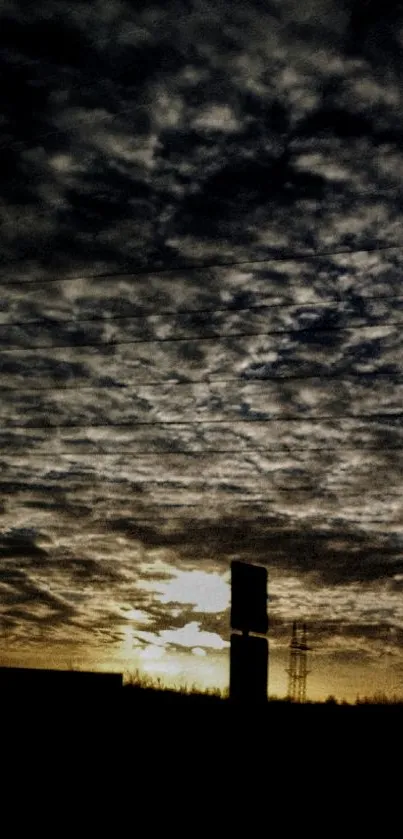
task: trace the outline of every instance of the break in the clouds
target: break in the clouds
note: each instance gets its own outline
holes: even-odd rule
[[[357,675],[357,685],[378,677],[386,637],[393,674],[400,675],[403,619],[399,597],[403,574],[402,485],[402,407],[401,182],[403,167],[401,4],[318,1],[309,2],[137,3],[100,1],[86,4],[43,2],[38,9],[11,2],[2,4],[0,66],[3,94],[0,126],[1,212],[0,434],[1,448],[1,618],[4,660],[75,662],[130,669],[135,664],[165,675],[214,679],[227,672],[229,561],[236,556],[269,566],[272,662],[282,673],[291,620],[307,619],[320,667]]]

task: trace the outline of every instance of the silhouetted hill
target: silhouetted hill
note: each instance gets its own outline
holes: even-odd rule
[[[145,716],[149,714],[164,714],[166,710],[189,714],[197,710],[223,718],[242,720],[247,718],[250,724],[257,720],[270,726],[272,722],[285,721],[304,727],[311,724],[313,720],[325,723],[337,720],[371,721],[371,725],[389,719],[400,719],[403,715],[403,703],[372,703],[368,700],[356,704],[338,703],[334,700],[321,703],[298,704],[279,699],[252,705],[238,703],[213,692],[198,692],[194,690],[176,690],[162,687],[158,688],[146,682],[124,684],[122,674],[67,670],[0,667],[0,693],[3,701],[25,701],[28,697],[30,708],[38,707],[43,700],[54,700],[61,705],[73,698],[83,702],[88,698],[97,702],[95,707],[102,708],[105,696],[110,707],[118,709],[122,716],[138,711]]]

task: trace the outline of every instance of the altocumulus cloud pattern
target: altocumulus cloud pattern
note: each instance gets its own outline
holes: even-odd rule
[[[306,618],[317,654],[317,673],[325,668],[334,691],[350,692],[384,679],[386,661],[391,686],[399,683],[402,663],[402,344],[403,298],[401,278],[403,136],[401,18],[400,4],[363,3],[309,2],[120,2],[101,0],[91,3],[42,2],[39,9],[11,2],[2,4],[0,66],[3,96],[1,125],[1,309],[0,313],[1,577],[0,614],[4,662],[75,662],[123,669],[135,663],[171,677],[225,679],[228,641],[228,565],[233,556],[266,564],[269,568],[272,666],[281,684],[291,620]]]

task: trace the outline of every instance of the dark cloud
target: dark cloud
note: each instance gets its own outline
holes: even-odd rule
[[[398,35],[402,20],[403,7],[401,3],[390,0],[383,4],[380,0],[349,0],[347,7],[349,14],[348,45],[351,51],[363,55],[378,66],[382,60],[387,59],[396,71],[402,56],[402,50]]]
[[[140,9],[128,32],[127,17],[132,12],[124,3],[115,19],[115,38],[105,40],[105,19],[102,14],[93,30],[87,15],[75,15],[61,3],[61,15],[37,19],[33,13],[18,20],[6,19],[8,49],[2,52],[3,72],[20,85],[19,112],[13,100],[8,107],[9,131],[13,139],[35,147],[35,136],[45,134],[46,144],[29,154],[23,144],[8,166],[14,193],[18,182],[22,191],[19,205],[26,204],[29,197],[40,206],[43,220],[53,207],[52,232],[47,219],[42,235],[30,236],[30,243],[18,241],[19,256],[55,259],[66,266],[75,252],[80,259],[107,260],[142,257],[134,242],[104,234],[114,225],[136,225],[144,257],[147,238],[149,260],[180,256],[181,248],[164,239],[163,228],[171,240],[187,230],[199,239],[206,235],[239,238],[247,216],[250,223],[241,233],[249,247],[253,241],[253,228],[265,218],[252,219],[261,206],[265,212],[276,206],[277,218],[283,201],[287,207],[311,196],[319,201],[325,181],[323,175],[298,168],[298,157],[286,141],[295,136],[320,136],[324,125],[334,138],[341,124],[346,137],[348,114],[328,116],[318,108],[316,118],[290,133],[294,104],[286,87],[280,97],[276,77],[282,61],[271,79],[263,70],[266,91],[258,94],[240,72],[230,73],[245,55],[245,42],[235,25],[217,29],[218,19],[213,15],[209,26],[195,11],[193,41],[182,37],[183,21],[166,16],[164,27],[148,31],[149,19]],[[157,120],[158,149],[152,180],[145,160],[146,148],[136,147],[133,137],[150,139]],[[170,127],[169,98],[175,111],[182,100],[196,126],[186,133],[178,120]],[[232,126],[226,130],[225,115],[208,116],[210,108],[228,108],[228,103],[235,109]],[[167,101],[166,113],[155,112],[155,89],[161,84]],[[247,14],[245,8],[237,11],[246,29],[255,22],[253,4]],[[364,119],[355,135],[372,137],[373,126]],[[92,124],[92,142],[83,134],[80,120],[87,120]],[[84,152],[86,164],[74,163],[74,143]],[[46,153],[54,150],[66,156],[49,158]],[[227,21],[231,13],[224,4],[221,13]],[[294,85],[302,84],[309,99],[309,87],[299,79]],[[263,18],[270,22],[270,10],[266,5]],[[279,44],[287,31],[276,30]],[[218,62],[213,58],[221,48],[222,57]],[[28,34],[44,31],[39,39]],[[44,250],[44,236],[49,238]]]
[[[238,554],[243,560],[260,562],[271,568],[295,572],[307,576],[309,585],[323,583],[330,585],[380,580],[392,578],[403,571],[403,555],[396,552],[398,542],[392,533],[388,537],[359,533],[352,529],[331,527],[326,530],[322,526],[316,529],[311,525],[299,528],[292,528],[285,519],[277,521],[270,516],[244,517],[240,515],[207,521],[184,519],[184,523],[172,524],[168,532],[162,532],[159,526],[136,524],[136,520],[113,519],[107,523],[112,530],[125,533],[129,538],[140,542],[147,547],[166,547],[173,551],[175,556],[197,562],[213,557],[219,562],[227,563]]]
[[[29,529],[22,529],[14,528],[0,535],[0,555],[2,559],[23,557],[28,557],[34,559],[42,559],[47,556],[47,552],[36,544],[37,539],[39,534]]]
[[[48,625],[53,627],[59,624],[63,625],[75,616],[75,608],[65,599],[51,593],[46,588],[35,583],[26,572],[18,574],[11,572],[4,576],[8,587],[8,591],[2,591],[2,614],[14,629],[20,630],[20,623],[28,621],[41,626]]]

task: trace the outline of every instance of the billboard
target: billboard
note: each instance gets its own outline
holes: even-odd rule
[[[259,703],[267,701],[268,685],[268,643],[266,638],[253,636],[241,635],[233,633],[231,637],[230,660],[230,699],[239,702]]]
[[[252,565],[234,560],[231,564],[231,628],[244,632],[253,632],[265,635],[268,630],[267,601],[267,569],[261,566]]]

